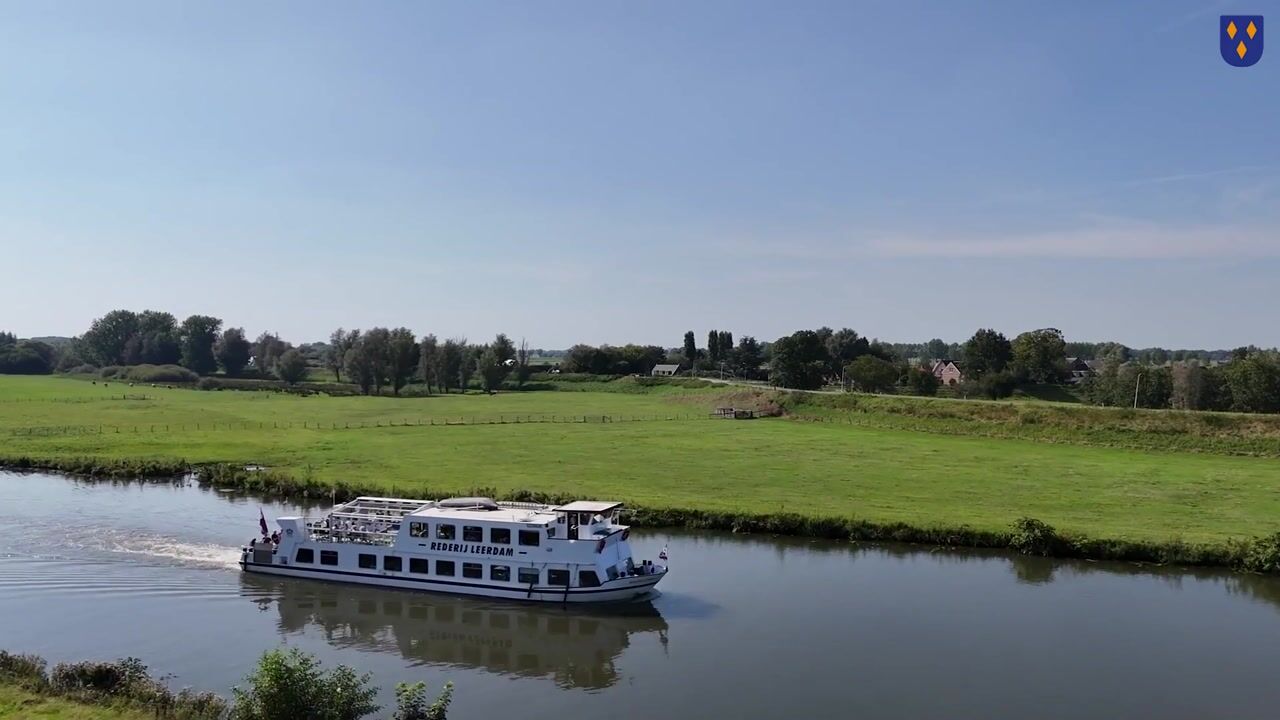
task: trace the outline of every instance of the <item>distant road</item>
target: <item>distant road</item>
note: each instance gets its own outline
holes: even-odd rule
[[[713,383],[736,386],[749,387],[763,389],[771,389],[786,390],[792,392],[796,392],[816,394],[833,394],[837,395],[846,394],[841,390],[807,390],[787,388],[775,387],[759,381],[749,381],[738,379],[730,379],[707,377],[698,377],[697,379],[705,380]]]

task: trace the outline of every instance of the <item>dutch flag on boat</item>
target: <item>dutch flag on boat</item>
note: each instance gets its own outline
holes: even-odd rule
[[[265,537],[269,535],[269,530],[268,525],[263,512],[260,507],[260,527],[262,535]]]
[[[667,547],[664,545],[663,549],[659,552],[658,559],[664,561],[668,560]]]

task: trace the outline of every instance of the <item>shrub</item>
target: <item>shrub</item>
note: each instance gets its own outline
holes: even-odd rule
[[[69,374],[93,374],[97,373],[99,369],[95,366],[91,364],[82,364],[67,369],[65,372]]]
[[[70,694],[84,694],[94,696],[104,696],[127,695],[130,689],[148,679],[146,668],[137,658],[127,658],[114,662],[100,662],[88,661],[76,663],[61,663],[55,666],[50,677],[52,686],[59,692]]]
[[[1017,379],[1008,372],[999,372],[985,375],[978,381],[978,389],[979,393],[993,400],[1010,397],[1017,386]]]
[[[127,368],[120,376],[121,379],[134,382],[151,383],[170,382],[185,383],[194,383],[199,380],[199,376],[191,370],[175,365],[154,365],[144,364]]]
[[[1046,556],[1062,554],[1060,551],[1065,544],[1053,527],[1041,521],[1032,518],[1024,517],[1014,522],[1009,540],[1009,547],[1024,554]]]
[[[248,690],[233,689],[235,699],[231,720],[293,720],[298,717],[319,720],[356,720],[377,711],[379,707],[374,701],[377,691],[369,686],[370,675],[358,675],[350,668],[341,664],[326,674],[320,668],[320,660],[295,648],[287,653],[279,649],[265,652],[253,673],[246,677],[249,686]]]
[[[0,679],[11,681],[24,686],[43,686],[48,681],[45,672],[46,664],[43,659],[34,655],[14,654],[0,649]]]
[[[1247,545],[1240,560],[1240,568],[1247,571],[1263,573],[1273,573],[1280,572],[1280,532],[1266,537],[1255,539]]]
[[[105,366],[99,370],[99,375],[103,378],[114,378],[122,371],[126,369],[119,366]]]
[[[452,698],[452,683],[447,683],[435,701],[429,704],[427,702],[425,683],[420,682],[413,684],[399,683],[396,688],[397,708],[391,720],[447,720],[447,710]]]
[[[217,379],[209,377],[204,377],[199,380],[196,387],[200,390],[208,391],[221,389],[221,384]]]

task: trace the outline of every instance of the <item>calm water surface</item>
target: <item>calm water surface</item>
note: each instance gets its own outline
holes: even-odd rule
[[[135,655],[179,684],[226,693],[264,649],[293,646],[372,673],[384,688],[400,681],[455,682],[454,717],[602,717],[684,719],[810,717],[903,718],[1275,718],[1280,699],[1280,584],[1272,579],[884,546],[871,547],[710,534],[635,533],[632,544],[647,558],[668,544],[673,571],[653,601],[590,611],[461,599],[302,581],[246,577],[236,570],[237,547],[255,533],[259,506],[271,517],[301,508],[183,486],[87,483],[55,476],[0,474],[0,648],[41,654],[52,661]]]

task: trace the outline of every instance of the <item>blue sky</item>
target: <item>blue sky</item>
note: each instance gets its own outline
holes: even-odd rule
[[[1253,68],[1230,68],[1217,54],[1219,13],[1268,13],[1280,33],[1280,2],[1251,0],[1247,7],[1207,2],[698,2],[0,3],[0,326],[21,335],[74,334],[115,306],[215,314],[253,334],[272,329],[297,342],[325,338],[333,327],[397,326],[482,340],[502,331],[548,349],[583,342],[678,344],[684,330],[718,328],[769,339],[801,327],[845,326],[889,340],[963,339],[979,326],[1015,332],[1054,325],[1071,339],[1118,340],[1135,346],[1206,347],[1280,344],[1280,43]]]

